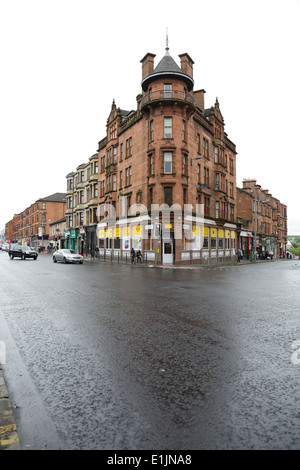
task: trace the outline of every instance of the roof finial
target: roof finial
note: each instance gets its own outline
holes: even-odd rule
[[[168,28],[166,28],[166,55],[169,55],[169,43],[168,32]]]

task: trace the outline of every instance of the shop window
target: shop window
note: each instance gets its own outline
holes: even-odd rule
[[[114,249],[120,249],[120,239],[119,237],[115,237],[114,240]]]

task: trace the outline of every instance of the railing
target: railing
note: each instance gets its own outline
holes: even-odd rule
[[[192,104],[194,104],[194,98],[189,94],[184,91],[174,90],[166,91],[168,90],[160,90],[158,91],[154,91],[148,94],[143,97],[141,103],[142,107],[151,102],[159,100],[169,100],[167,99],[174,100],[179,100],[188,102]]]
[[[99,262],[107,262],[121,264],[119,263],[126,264],[143,264],[147,265],[149,260],[153,260],[153,256],[149,256],[148,260],[148,252],[145,250],[141,257],[139,259],[135,254],[134,258],[129,251],[125,250],[120,251],[120,249],[113,250],[100,248],[98,252],[93,251],[90,253],[91,259],[96,260]]]

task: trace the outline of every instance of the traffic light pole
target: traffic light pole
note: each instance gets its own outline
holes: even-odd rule
[[[156,223],[158,224],[155,224],[155,228],[154,233],[157,238],[156,239],[156,243],[155,260],[155,266],[157,265],[158,249],[159,241],[161,234],[161,227],[160,223]]]
[[[158,249],[158,242],[159,238],[157,238],[156,240],[156,244],[155,259],[155,266],[157,265],[157,261]]]
[[[255,203],[254,201],[255,207],[255,214],[254,231],[254,238],[253,245],[254,243],[253,250],[253,261],[255,264],[256,260],[256,255],[257,237],[257,196],[255,192]]]

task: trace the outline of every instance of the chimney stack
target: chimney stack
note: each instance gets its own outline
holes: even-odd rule
[[[195,100],[194,105],[201,109],[202,112],[204,112],[205,108],[205,93],[206,93],[204,89],[200,90],[198,90],[193,92],[193,96]]]
[[[181,68],[182,72],[188,75],[192,78],[193,78],[193,65],[194,63],[190,56],[186,53],[180,55],[179,56],[181,60]]]
[[[154,59],[156,55],[151,53],[147,53],[144,57],[140,62],[142,63],[142,80],[153,72],[154,68]]]

